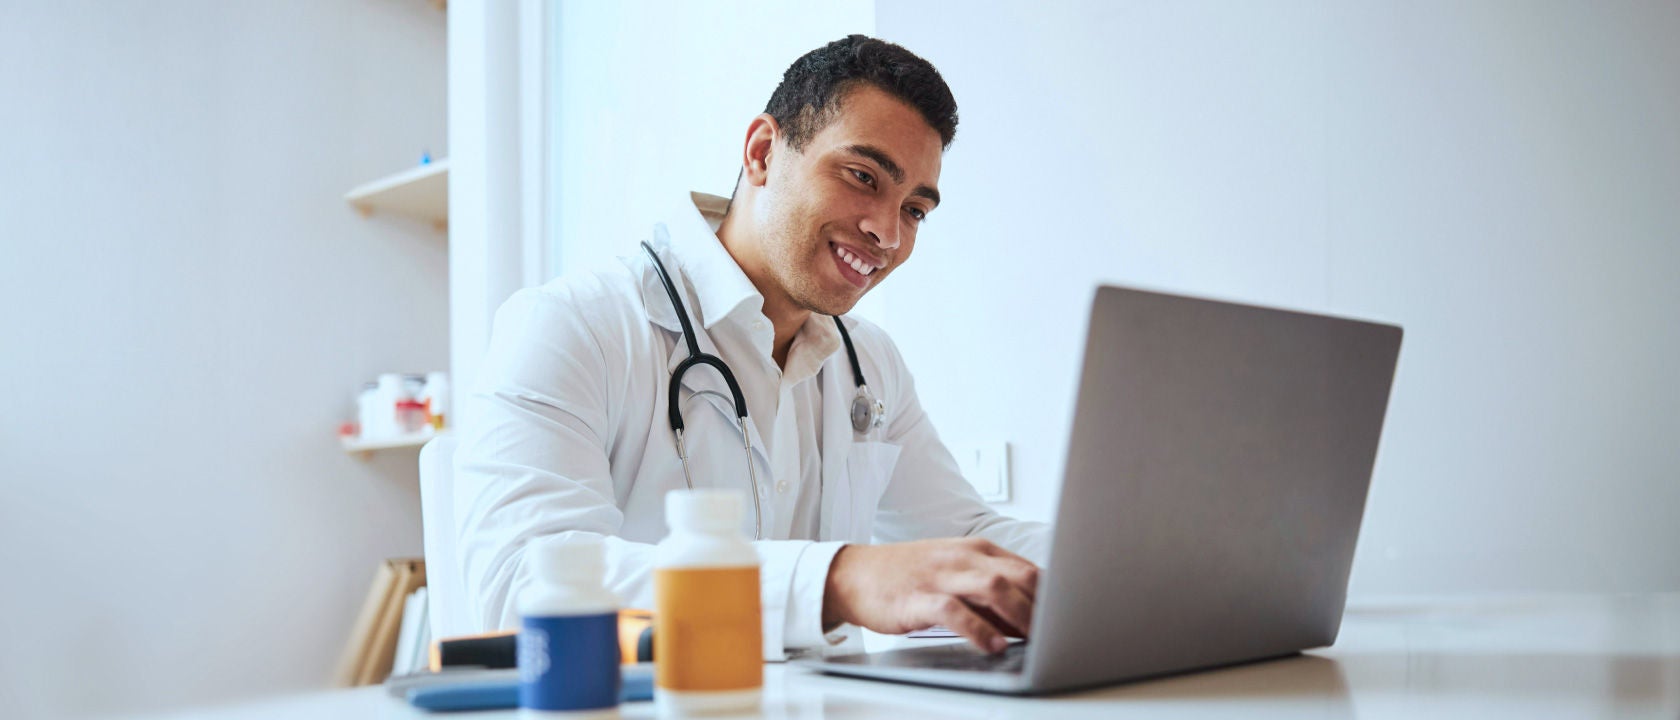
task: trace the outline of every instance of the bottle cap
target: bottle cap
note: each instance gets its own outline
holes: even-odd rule
[[[532,568],[536,577],[543,582],[553,584],[578,584],[601,585],[605,573],[603,544],[598,539],[581,539],[565,541],[549,539],[533,545]]]
[[[666,493],[666,521],[671,530],[685,530],[707,532],[739,532],[743,500],[741,491],[726,489],[698,489],[694,490],[678,489]]]

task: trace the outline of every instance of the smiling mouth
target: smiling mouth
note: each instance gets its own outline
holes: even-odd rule
[[[831,253],[842,276],[853,285],[861,288],[869,284],[871,276],[878,268],[861,257],[841,246],[831,242]]]

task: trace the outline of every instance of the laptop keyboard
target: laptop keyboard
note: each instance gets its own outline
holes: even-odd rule
[[[992,655],[983,654],[965,643],[954,643],[915,648],[906,648],[886,652],[853,655],[827,658],[827,661],[875,667],[897,667],[982,672],[1017,673],[1022,671],[1026,655],[1026,642],[1016,642],[1010,644],[1003,653]]]

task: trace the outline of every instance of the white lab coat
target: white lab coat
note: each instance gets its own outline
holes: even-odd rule
[[[470,399],[476,413],[456,455],[455,508],[462,568],[429,568],[429,572],[461,571],[467,596],[484,629],[517,627],[517,594],[530,580],[522,559],[529,543],[599,537],[607,549],[607,584],[629,607],[653,607],[651,569],[654,545],[666,535],[663,494],[686,485],[666,413],[670,370],[688,356],[679,321],[649,259],[639,250],[602,270],[580,273],[514,294],[497,313],[480,381]],[[857,436],[848,417],[855,386],[844,348],[828,357],[814,381],[822,384],[820,536],[756,541],[761,568],[765,655],[774,660],[786,649],[839,642],[842,637],[820,633],[820,614],[828,564],[841,544],[980,535],[1042,564],[1049,543],[1045,525],[1004,518],[991,510],[963,478],[917,400],[910,374],[888,336],[872,323],[848,317],[846,322],[866,378],[888,411],[884,428]],[[699,368],[682,376],[685,432],[697,487],[748,488],[742,439],[731,404],[711,394],[687,401],[697,391],[729,392],[717,373]],[[702,352],[719,352],[695,315],[700,302],[687,271],[697,250],[724,252],[714,235],[716,216],[705,218],[690,204],[654,230],[655,245],[691,315]],[[760,485],[775,482],[756,426],[748,417]],[[751,537],[754,519],[748,499],[742,531]],[[695,195],[695,202],[715,209],[721,199]],[[749,369],[730,363],[737,376]]]

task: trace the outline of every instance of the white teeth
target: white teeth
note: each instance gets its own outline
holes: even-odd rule
[[[866,276],[872,273],[875,268],[871,265],[866,263],[842,247],[836,246],[837,253],[842,260],[860,274]]]

